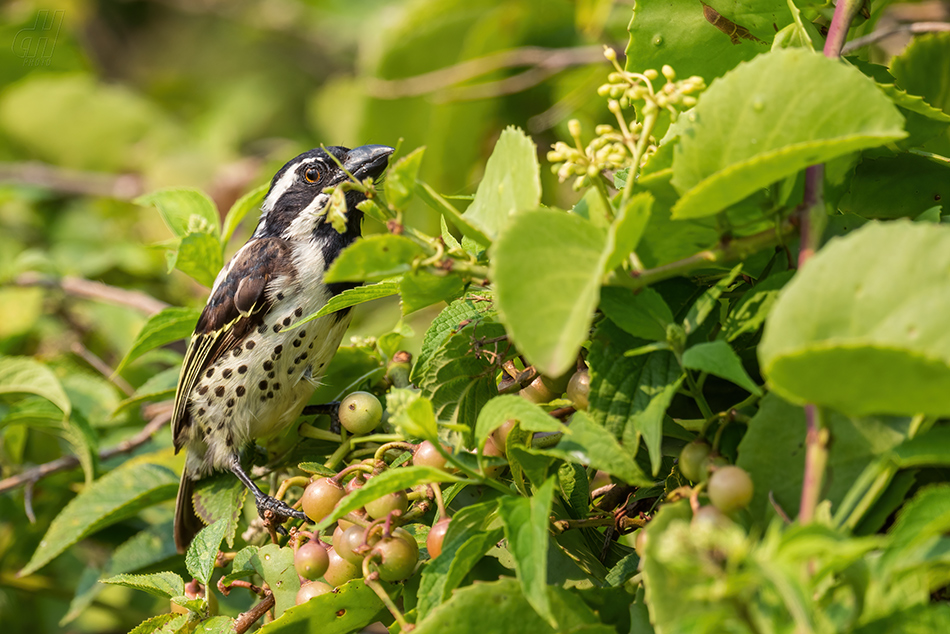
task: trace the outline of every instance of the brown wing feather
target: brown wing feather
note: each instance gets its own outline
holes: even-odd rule
[[[268,284],[279,275],[295,275],[289,249],[284,241],[276,238],[263,238],[248,242],[232,259],[227,274],[216,285],[199,319],[184,360],[180,376],[172,422],[174,443],[177,451],[184,445],[186,438],[184,432],[191,424],[188,399],[200,376],[222,356],[232,349],[263,322],[273,306],[274,300],[266,291]]]

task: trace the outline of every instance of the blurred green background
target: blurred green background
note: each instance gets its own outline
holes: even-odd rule
[[[608,0],[176,0],[26,0],[0,6],[0,355],[34,355],[56,370],[77,412],[89,421],[103,447],[112,446],[143,424],[134,407],[120,416],[108,416],[123,396],[90,363],[115,368],[146,319],[142,311],[108,302],[84,300],[34,282],[71,276],[143,292],[172,305],[202,306],[208,291],[181,273],[166,271],[164,243],[172,237],[155,210],[131,203],[136,196],[163,186],[196,186],[210,193],[222,215],[241,194],[268,180],[282,164],[300,152],[319,145],[402,144],[401,154],[426,145],[421,177],[464,209],[500,131],[511,124],[534,136],[541,158],[555,140],[567,137],[566,121],[575,116],[588,126],[610,117],[596,91],[609,69],[601,54],[603,43],[624,50],[633,2]],[[125,632],[156,611],[156,603],[144,594],[109,587],[91,605],[63,620],[84,570],[108,560],[112,548],[129,537],[129,526],[118,525],[82,542],[34,576],[16,578],[54,516],[83,480],[78,468],[40,481],[31,500],[37,523],[28,524],[22,490],[0,496],[0,629],[4,632]],[[2,477],[71,452],[57,432],[20,424],[0,428]],[[400,315],[398,300],[373,302],[358,312],[351,335],[379,335],[393,328]],[[132,389],[180,362],[180,351],[165,349],[146,354],[122,373]],[[577,196],[544,169],[545,204],[569,207]],[[416,205],[406,221],[432,233],[439,231],[438,217]],[[435,309],[408,318],[416,334],[405,345],[416,349]],[[250,220],[239,229],[226,256],[236,250],[254,227]],[[369,220],[365,232],[385,230]]]

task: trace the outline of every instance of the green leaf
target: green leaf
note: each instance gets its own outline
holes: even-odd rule
[[[169,599],[185,594],[184,582],[180,576],[171,572],[161,572],[150,574],[138,575],[122,574],[101,580],[103,584],[118,585],[144,591],[156,596]]]
[[[743,61],[749,60],[768,49],[768,43],[773,35],[773,22],[778,30],[792,21],[784,0],[740,4],[716,3],[717,10],[721,13],[719,27],[710,23],[717,19],[711,14],[706,17],[704,4],[680,0],[666,4],[637,3],[629,29],[630,39],[626,50],[627,70],[637,72],[652,69],[659,71],[663,65],[670,64],[681,78],[698,75],[710,82]],[[749,35],[729,37],[735,26],[745,28]],[[695,51],[704,51],[698,56]]]
[[[593,313],[597,305],[605,259],[606,237],[604,232],[579,216],[548,210],[525,211],[516,215],[495,245],[490,277],[494,281],[499,312],[512,340],[538,370],[547,376],[560,376],[574,365],[582,344],[587,338]]]
[[[602,470],[626,483],[637,486],[649,486],[653,481],[644,475],[631,456],[612,436],[604,432],[603,427],[593,422],[585,412],[576,412],[572,418],[569,426],[563,428],[564,434],[556,446],[544,449],[531,449],[532,453],[556,456],[568,462],[589,466],[594,469]]]
[[[950,269],[950,227],[899,221],[885,224],[870,222],[843,238],[833,239],[792,279],[776,303],[766,325],[758,352],[763,373],[775,391],[793,402],[812,402],[854,415],[875,413],[947,415],[950,411],[950,335],[941,316],[950,310],[950,280],[944,272]]]
[[[387,202],[395,208],[400,210],[405,209],[414,195],[415,185],[425,148],[420,147],[397,161],[388,169],[384,183],[384,192]]]
[[[227,521],[219,520],[198,532],[187,551],[185,561],[189,573],[203,585],[207,585],[212,574],[221,543],[229,527]]]
[[[0,357],[0,394],[12,394],[21,393],[34,394],[46,399],[58,407],[66,417],[71,413],[71,404],[61,384],[54,374],[43,364],[29,357]]]
[[[423,270],[407,272],[400,281],[399,290],[402,300],[402,312],[406,315],[442,301],[452,301],[464,292],[465,284],[459,276],[450,274],[444,275],[435,275]]]
[[[104,527],[136,514],[141,510],[158,502],[174,497],[178,487],[178,477],[167,468],[149,463],[127,463],[127,465],[111,471],[87,487],[68,504],[53,521],[30,560],[19,574],[23,575],[32,574],[82,538]]]
[[[156,207],[165,223],[176,237],[184,238],[190,234],[198,233],[211,234],[217,241],[220,234],[218,213],[212,200],[202,191],[191,188],[164,188],[142,196],[132,201],[137,205]]]
[[[397,468],[390,469],[369,479],[363,487],[348,495],[336,505],[332,514],[317,524],[317,530],[321,530],[331,524],[344,515],[363,506],[366,502],[374,500],[386,494],[424,484],[439,482],[458,482],[464,479],[437,468],[422,466],[405,466]]]
[[[726,342],[722,340],[697,344],[684,351],[682,361],[684,367],[714,375],[732,382],[753,394],[760,397],[763,391],[754,383],[745,370],[739,357]]]
[[[197,629],[202,634],[230,634],[234,633],[235,619],[228,616],[221,615],[212,617],[202,621]]]
[[[666,410],[684,377],[673,353],[666,351],[658,351],[634,357],[626,357],[623,352],[636,346],[636,340],[608,321],[601,324],[593,337],[588,361],[591,371],[591,385],[589,414],[594,421],[605,428],[612,437],[621,439],[629,455],[635,455],[641,435],[645,441],[654,470],[660,467],[663,419]]]
[[[229,546],[233,546],[235,533],[242,515],[243,504],[247,494],[247,488],[229,473],[224,473],[203,479],[198,483],[193,497],[196,514],[208,525],[223,523],[223,538],[227,540]]]
[[[172,366],[153,375],[137,389],[132,396],[120,402],[113,413],[114,417],[140,405],[145,402],[169,399],[174,397],[180,373],[180,368]]]
[[[295,328],[300,325],[340,310],[378,299],[398,294],[400,284],[396,281],[383,281],[374,284],[364,285],[345,290],[335,295],[317,312],[305,317],[288,328]]]
[[[839,209],[844,212],[850,212],[866,218],[887,219],[902,217],[914,218],[924,211],[950,198],[950,165],[939,164],[919,155],[905,153],[892,156],[863,160],[856,166],[849,193],[839,202]],[[900,188],[894,188],[894,182],[902,183]]]
[[[770,498],[792,518],[798,514],[804,468],[805,450],[802,441],[806,433],[805,411],[773,394],[767,394],[760,403],[760,408],[749,423],[747,432],[739,445],[736,464],[749,472],[755,483],[753,498],[748,511],[754,519],[763,525],[776,516]],[[836,509],[858,477],[875,456],[887,455],[900,449],[906,420],[877,417],[851,419],[834,412],[829,412],[824,420],[834,441],[830,445],[823,497],[832,503],[832,511]]]
[[[223,259],[221,246],[217,237],[210,233],[189,233],[181,239],[177,252],[172,263],[175,268],[192,277],[206,287],[211,288],[219,271],[223,268]]]
[[[231,238],[234,232],[242,220],[252,211],[258,211],[270,186],[268,182],[253,189],[242,196],[232,205],[225,218],[222,232],[221,241],[222,245],[226,245]]]
[[[379,281],[409,271],[413,260],[424,254],[423,249],[407,237],[389,234],[369,236],[357,241],[342,251],[339,257],[332,264],[324,277],[325,283],[346,281],[365,282]]]
[[[549,517],[555,489],[555,480],[552,476],[531,498],[507,497],[500,500],[499,513],[503,522],[509,550],[514,558],[516,572],[525,596],[532,607],[553,627],[559,626],[552,613],[548,594],[547,573],[549,530]]]
[[[722,331],[726,340],[730,342],[742,335],[756,332],[762,325],[778,297],[781,290],[793,276],[794,271],[785,271],[771,275],[758,283],[743,295],[736,306],[732,307],[722,326]]]
[[[479,450],[483,449],[486,441],[493,431],[509,420],[517,421],[523,430],[531,432],[556,432],[562,429],[562,424],[538,406],[517,395],[511,394],[497,396],[490,400],[479,412],[475,429],[475,440]]]
[[[464,322],[478,319],[479,317],[494,315],[493,304],[489,301],[477,301],[470,297],[463,297],[453,302],[439,313],[429,326],[424,336],[421,350],[415,361],[410,377],[412,382],[418,384],[425,374],[429,361],[435,353],[441,349],[454,333],[464,328]],[[490,292],[486,297],[491,297]]]
[[[899,512],[893,526],[889,532],[891,544],[882,554],[880,564],[884,571],[895,568],[906,569],[916,564],[925,563],[928,553],[924,546],[932,543],[947,533],[950,528],[950,486],[944,483],[930,486],[920,490]]]
[[[485,247],[491,245],[492,241],[482,230],[471,223],[465,216],[427,184],[418,181],[416,192],[420,199],[443,217],[448,216],[450,222],[466,237]]]
[[[394,388],[387,394],[386,401],[391,423],[403,431],[406,437],[436,440],[438,433],[436,420],[430,400],[416,390],[409,388]]]
[[[902,54],[894,58],[890,68],[899,86],[912,94],[922,96],[928,104],[950,115],[950,33],[945,32],[914,38]]]
[[[733,282],[738,275],[742,268],[742,263],[734,267],[729,273],[701,295],[690,308],[683,323],[683,328],[687,334],[691,334],[699,328],[718,303],[719,298]]]
[[[345,634],[358,631],[380,618],[380,611],[385,611],[385,607],[373,590],[366,586],[361,578],[347,583],[331,592],[314,598],[299,606],[292,606],[276,619],[263,625],[258,631],[262,634],[300,634],[308,632],[318,632],[322,634]]]
[[[423,618],[431,611],[447,600],[479,560],[501,539],[503,532],[501,527],[488,528],[496,518],[497,501],[470,505],[461,509],[453,517],[443,543],[442,553],[423,569],[419,589],[418,614]]]
[[[155,616],[145,620],[137,626],[130,630],[129,634],[152,634],[160,631],[177,632],[182,625],[187,621],[187,616],[182,614],[170,613]]]
[[[492,240],[502,234],[511,216],[519,212],[536,209],[539,205],[541,193],[540,170],[537,158],[537,149],[533,141],[519,129],[511,126],[502,132],[486,165],[483,178],[479,185],[472,203],[462,216]]]
[[[293,549],[271,543],[262,547],[251,557],[250,561],[253,567],[268,585],[274,594],[275,600],[275,612],[278,617],[295,605],[296,595],[300,587],[300,582],[293,563],[294,553]]]
[[[201,311],[197,309],[181,307],[169,307],[151,316],[138,334],[132,346],[115,370],[117,374],[131,362],[150,350],[188,337],[193,332]]]
[[[944,427],[937,427],[907,440],[895,448],[890,456],[900,468],[908,468],[932,466],[946,467],[950,465],[950,428]]]
[[[609,228],[607,241],[609,253],[604,265],[604,272],[610,272],[624,262],[637,247],[645,232],[651,216],[654,200],[653,194],[647,192],[642,192],[631,197],[617,215],[614,221]]]
[[[600,308],[608,318],[623,330],[636,337],[654,341],[667,341],[667,328],[673,321],[672,312],[660,294],[650,288],[645,288],[635,293],[631,290],[620,287],[604,287],[601,291]]]
[[[856,150],[878,146],[904,137],[903,119],[892,102],[866,77],[856,69],[818,53],[799,48],[773,51],[740,66],[710,86],[693,111],[686,116],[688,122],[675,149],[672,183],[682,195],[673,208],[673,218],[692,218],[715,214],[755,192],[816,163],[821,163]],[[812,90],[815,85],[824,86],[822,90]]]

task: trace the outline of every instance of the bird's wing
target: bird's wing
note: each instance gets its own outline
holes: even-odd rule
[[[200,316],[186,354],[179,379],[172,422],[173,436],[176,451],[182,447],[186,439],[183,432],[192,424],[188,405],[189,397],[200,376],[222,356],[234,348],[249,333],[260,326],[274,305],[273,293],[266,292],[268,284],[279,276],[295,276],[289,248],[284,241],[276,238],[261,238],[250,241],[233,257],[223,275],[219,276],[207,304]]]

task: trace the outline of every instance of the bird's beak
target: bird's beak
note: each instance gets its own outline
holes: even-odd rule
[[[387,167],[389,157],[394,152],[394,148],[382,145],[365,145],[350,150],[343,164],[344,168],[359,180],[369,177],[377,178]]]

